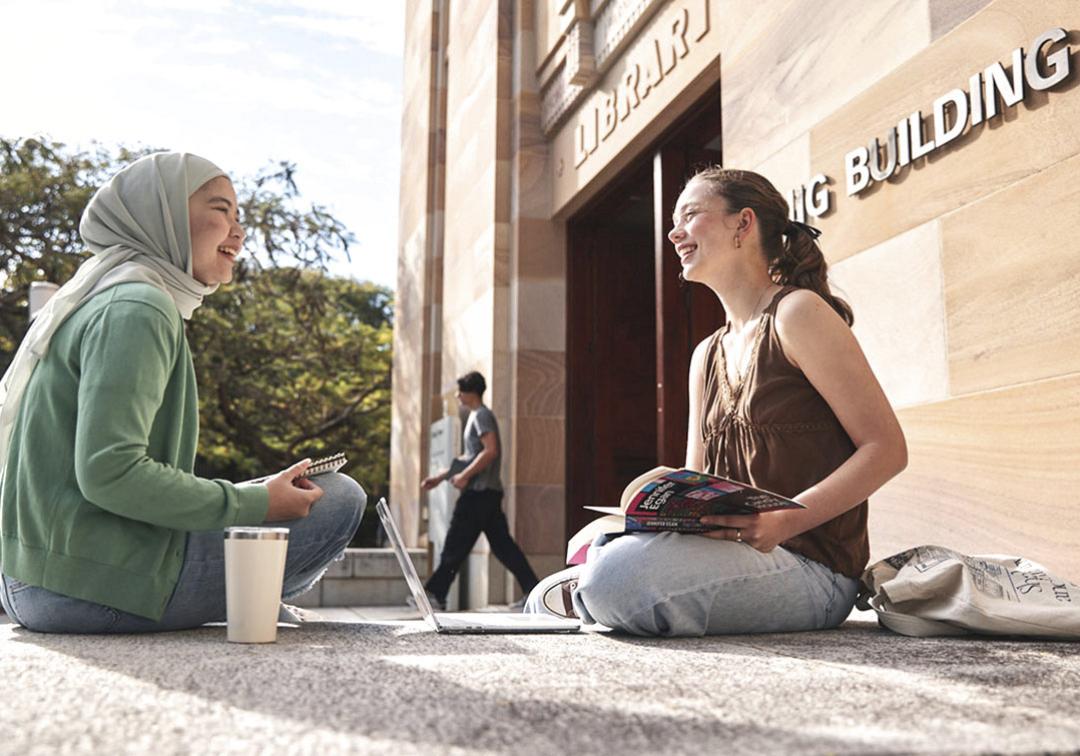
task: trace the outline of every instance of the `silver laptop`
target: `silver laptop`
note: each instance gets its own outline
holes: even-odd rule
[[[580,621],[537,614],[505,613],[434,613],[422,583],[405,548],[404,542],[393,519],[384,497],[378,503],[376,508],[395,553],[409,588],[423,617],[437,633],[460,634],[509,633],[564,633],[580,631]]]

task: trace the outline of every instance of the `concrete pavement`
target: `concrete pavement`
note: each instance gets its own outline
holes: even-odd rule
[[[319,610],[327,621],[280,628],[278,644],[252,647],[227,644],[223,626],[152,636],[46,636],[0,623],[0,676],[5,686],[5,705],[0,707],[1,753],[395,753],[1015,753],[1076,751],[1080,748],[1080,646],[1066,643],[968,639],[907,639],[878,628],[870,616],[855,616],[837,631],[661,641],[594,632],[573,636],[437,636],[401,608]]]

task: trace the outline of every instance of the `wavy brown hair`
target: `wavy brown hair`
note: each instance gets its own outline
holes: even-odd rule
[[[787,201],[767,179],[757,173],[711,166],[696,173],[687,183],[702,181],[708,184],[711,194],[724,199],[730,212],[734,213],[746,208],[754,210],[758,219],[762,247],[767,260],[769,274],[776,283],[812,290],[824,299],[845,321],[850,327],[855,319],[850,305],[832,293],[827,281],[827,263],[812,229],[788,220],[789,208]]]

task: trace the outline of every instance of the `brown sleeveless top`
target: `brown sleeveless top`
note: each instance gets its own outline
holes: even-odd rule
[[[855,446],[823,397],[815,389],[803,373],[786,358],[774,327],[777,304],[797,287],[786,287],[778,292],[761,316],[745,374],[739,385],[729,386],[726,358],[721,340],[729,325],[714,333],[708,345],[701,425],[705,449],[705,472],[723,475],[792,498],[828,476],[854,453]],[[783,547],[814,560],[845,576],[859,578],[869,559],[867,524],[868,501],[863,502],[837,517],[783,543]]]

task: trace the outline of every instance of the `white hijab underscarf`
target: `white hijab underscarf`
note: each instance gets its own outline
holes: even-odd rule
[[[122,170],[96,192],[85,209],[79,227],[81,237],[93,256],[81,265],[73,278],[58,290],[37,315],[0,383],[0,479],[6,466],[11,434],[24,390],[38,362],[46,356],[52,336],[69,315],[89,299],[108,288],[124,282],[145,282],[156,286],[171,296],[183,318],[188,320],[204,298],[218,287],[204,285],[193,277],[188,203],[190,196],[206,182],[226,173],[209,161],[189,153],[157,153],[144,157]]]

